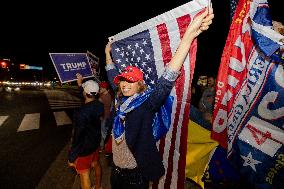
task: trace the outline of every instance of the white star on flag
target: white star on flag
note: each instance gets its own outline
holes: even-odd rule
[[[209,5],[211,0],[194,0],[174,10],[165,13],[145,22],[121,32],[117,35],[113,36],[114,40],[112,44],[112,55],[114,59],[121,59],[121,63],[115,66],[121,70],[125,70],[124,64],[134,66],[144,71],[144,81],[149,89],[154,88],[175,51],[176,51],[178,44],[191,21]],[[170,95],[172,100],[167,106],[168,110],[171,110],[171,118],[169,119],[170,127],[168,133],[161,138],[157,143],[157,147],[162,154],[165,171],[164,176],[157,182],[153,183],[152,189],[163,188],[184,188],[185,175],[184,173],[186,162],[186,158],[187,130],[188,126],[190,101],[191,83],[196,56],[197,43],[194,43],[183,65],[180,75]],[[118,46],[120,50],[119,54],[114,50]],[[122,47],[124,47],[124,57],[121,56]]]
[[[150,54],[146,54],[146,57],[144,57],[148,60],[150,60]]]
[[[135,46],[137,49],[139,47],[138,43],[136,43]]]
[[[251,152],[246,156],[242,156],[242,155],[240,156],[244,159],[244,163],[243,166],[250,166],[256,173],[256,169],[255,165],[261,163],[263,163],[254,159],[253,158]]]
[[[145,79],[149,79],[149,78],[148,74],[145,74]]]

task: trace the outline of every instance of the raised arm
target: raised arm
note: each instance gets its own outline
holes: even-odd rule
[[[81,87],[83,82],[83,76],[79,73],[76,74],[78,87]]]
[[[111,45],[112,43],[113,42],[109,41],[105,48],[106,62],[106,69],[109,82],[110,83],[112,88],[115,90],[116,90],[116,86],[113,82],[114,77],[119,74],[119,73],[114,64],[112,60],[111,53],[111,49],[112,49]]]
[[[159,80],[157,85],[156,85],[154,90],[149,98],[149,109],[156,111],[158,111],[160,107],[165,101],[171,91],[175,81],[179,75],[181,68],[186,57],[188,53],[192,42],[199,34],[208,29],[211,23],[214,16],[211,9],[208,15],[208,8],[203,13],[196,17],[188,27],[179,45],[177,50],[169,64],[167,66],[162,76]]]
[[[181,68],[186,57],[189,51],[192,41],[200,34],[204,31],[208,29],[210,24],[212,23],[212,20],[214,16],[213,11],[214,10],[210,9],[208,14],[208,7],[203,13],[196,17],[188,27],[180,43],[176,52],[173,57],[168,66],[172,71],[176,71],[178,72]]]
[[[106,62],[107,65],[110,64],[114,63],[112,62],[111,51],[112,47],[111,49],[111,43],[113,42],[109,41],[105,48]]]

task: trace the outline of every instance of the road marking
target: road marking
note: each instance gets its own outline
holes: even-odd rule
[[[83,102],[82,99],[79,98],[64,91],[54,90],[44,90],[44,91],[46,95],[50,106],[52,110],[59,109],[61,109],[76,108],[81,106]]]
[[[80,101],[75,100],[77,101],[71,100],[62,100],[50,99],[49,102],[54,103],[61,103],[76,104],[82,104],[83,103],[81,99]]]
[[[40,123],[40,113],[34,113],[32,114],[25,114],[25,115],[22,121],[20,126],[17,131],[18,132],[30,130],[39,129]]]
[[[77,108],[80,106],[70,106],[72,105],[64,106],[59,106],[57,107],[54,105],[49,104],[53,107],[50,108],[53,110],[64,109],[73,108]]]
[[[68,115],[67,115],[65,111],[62,111],[58,112],[53,112],[57,125],[58,126],[70,124],[72,124],[72,122]]]
[[[62,100],[49,100],[49,104],[52,110],[53,109],[61,109],[72,108],[76,108],[80,107],[83,103],[80,99],[80,101]]]
[[[0,128],[2,125],[8,117],[9,116],[0,116]]]

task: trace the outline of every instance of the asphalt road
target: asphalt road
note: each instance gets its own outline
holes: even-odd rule
[[[22,90],[18,92],[8,93],[0,90],[0,179],[0,189],[80,189],[80,180],[74,169],[70,168],[67,163],[67,156],[70,143],[72,128],[72,115],[75,107],[79,107],[82,102],[79,96],[78,91],[65,89],[61,90]],[[102,185],[103,189],[110,189],[109,179],[110,173],[110,166],[111,159],[105,157],[103,151],[100,155],[100,160],[102,167]],[[193,189],[200,188],[188,181],[184,187]],[[94,172],[91,172],[91,177],[94,178]],[[93,184],[95,179],[92,179]]]
[[[50,188],[57,189],[72,188],[74,189],[79,187],[79,183],[74,170],[67,166],[67,155],[72,129],[72,116],[74,108],[79,106],[81,101],[74,91],[52,90],[22,90],[18,92],[8,93],[4,91],[0,92],[0,144],[1,148],[0,153],[0,189],[34,189],[32,188],[44,189]],[[105,183],[105,188],[109,187]]]

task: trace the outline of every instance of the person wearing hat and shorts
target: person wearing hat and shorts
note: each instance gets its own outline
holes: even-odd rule
[[[112,132],[113,136],[112,148],[113,156],[113,165],[111,171],[111,176],[110,180],[112,189],[148,189],[150,186],[150,182],[158,181],[165,173],[165,169],[162,160],[162,158],[157,148],[155,139],[153,133],[153,126],[155,114],[165,102],[174,86],[175,82],[179,75],[182,66],[188,54],[192,42],[199,34],[208,29],[214,16],[212,11],[205,10],[202,14],[196,16],[186,30],[176,52],[155,85],[156,86],[149,90],[144,82],[143,73],[138,67],[128,66],[120,73],[113,62],[111,55],[111,41],[105,46],[106,62],[106,69],[109,81],[114,89],[117,93],[115,106],[116,110]]]
[[[99,160],[99,147],[101,139],[101,116],[103,115],[104,109],[103,104],[98,100],[99,96],[99,85],[95,81],[91,80],[82,83],[83,79],[81,75],[77,73],[77,82],[79,86],[83,88],[84,103],[82,106],[74,111],[73,124],[73,132],[71,142],[71,146],[68,157],[69,165],[75,168],[77,172],[80,176],[81,188],[84,189],[91,189],[90,173],[90,169],[94,166],[95,172],[95,188],[100,189],[101,187],[101,166]]]

